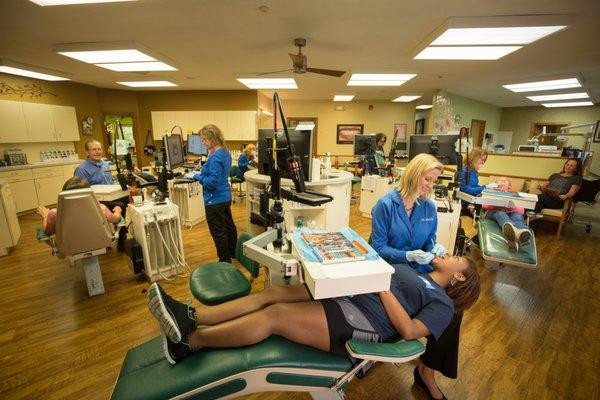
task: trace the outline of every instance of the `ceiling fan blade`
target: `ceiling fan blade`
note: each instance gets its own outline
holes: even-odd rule
[[[306,56],[302,54],[296,54],[288,53],[293,62],[294,66],[296,66],[301,67],[306,65]]]
[[[332,70],[327,69],[311,68],[306,68],[306,71],[309,72],[320,74],[337,77],[340,77],[345,74],[346,71]]]
[[[255,74],[258,76],[260,76],[265,75],[278,73],[283,72],[291,71],[294,69],[292,68],[290,68],[282,70],[274,71],[273,71],[261,73]]]

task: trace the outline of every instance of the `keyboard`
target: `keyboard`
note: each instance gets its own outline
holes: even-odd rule
[[[197,163],[185,163],[181,166],[184,168],[189,169],[195,169],[199,167],[199,164]]]
[[[183,178],[176,178],[178,179],[174,179],[174,183],[177,184],[184,184],[197,182],[193,179]]]
[[[295,193],[295,196],[300,199],[306,200],[312,202],[331,201],[330,197],[328,197],[321,195],[311,193],[303,192],[301,193]]]

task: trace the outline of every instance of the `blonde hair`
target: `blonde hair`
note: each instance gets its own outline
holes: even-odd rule
[[[243,151],[244,154],[248,157],[250,157],[252,152],[255,150],[255,145],[253,144],[250,144],[246,145]]]
[[[468,160],[469,164],[466,166],[470,169],[474,170],[475,168],[475,164],[477,164],[481,159],[485,157],[487,158],[488,154],[487,150],[484,149],[480,147],[473,147],[468,153]],[[465,158],[465,162],[466,164],[466,160]]]
[[[401,195],[401,196],[414,199],[419,198],[419,191],[420,181],[426,173],[433,169],[438,169],[441,173],[443,169],[443,164],[433,156],[429,154],[423,153],[413,158],[408,164],[404,172],[401,177],[398,189]],[[432,191],[431,189],[430,192],[423,196],[423,198],[430,198]]]
[[[210,124],[203,127],[200,131],[200,135],[207,141],[211,144],[217,146],[225,147],[225,141],[224,136],[221,130],[215,125]]]

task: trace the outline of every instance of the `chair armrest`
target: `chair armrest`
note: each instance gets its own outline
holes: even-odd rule
[[[397,363],[410,361],[425,352],[425,347],[419,340],[403,340],[393,343],[379,343],[351,340],[346,343],[346,349],[351,356],[358,359]]]

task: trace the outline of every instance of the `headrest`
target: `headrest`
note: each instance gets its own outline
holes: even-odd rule
[[[111,245],[112,237],[109,224],[91,188],[61,191],[58,199],[56,229],[56,242],[60,252],[64,255],[69,256],[105,248]]]

